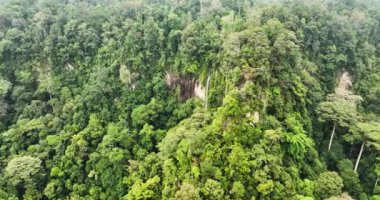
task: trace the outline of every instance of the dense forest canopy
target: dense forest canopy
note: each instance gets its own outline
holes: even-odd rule
[[[254,0],[0,0],[0,199],[209,199],[288,199],[292,200],[347,199],[380,200],[380,45],[380,0],[296,0],[276,1]]]

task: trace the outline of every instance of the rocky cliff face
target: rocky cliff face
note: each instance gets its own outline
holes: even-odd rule
[[[191,77],[181,76],[171,72],[167,72],[165,76],[166,83],[168,87],[172,90],[179,90],[179,95],[182,100],[185,100],[193,97],[197,97],[203,100],[205,99],[206,94],[206,90],[200,82],[200,81],[193,77]]]
[[[352,89],[352,79],[350,75],[347,71],[345,71],[341,74],[338,85],[335,90],[336,94],[344,96],[345,95],[352,94],[351,87]]]

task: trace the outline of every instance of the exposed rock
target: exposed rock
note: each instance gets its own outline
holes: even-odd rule
[[[352,89],[352,78],[347,71],[344,71],[340,77],[338,86],[336,87],[335,92],[338,95],[343,96],[347,95],[352,94],[351,87]]]
[[[70,70],[75,70],[75,67],[71,64],[67,62],[66,64],[65,62],[65,67],[66,69],[72,71]]]
[[[259,113],[256,111],[254,113],[253,120],[254,118],[254,123],[258,123],[260,119]]]
[[[256,111],[254,111],[252,115],[252,112],[248,112],[246,115],[247,118],[249,118],[252,124],[257,124],[259,122],[260,118],[260,116],[258,112]]]
[[[126,65],[121,65],[119,69],[119,77],[121,82],[125,84],[133,90],[135,90],[135,89],[137,85],[137,80],[139,76],[137,73],[133,73],[128,69]]]
[[[194,96],[197,97],[202,98],[200,99],[205,99],[206,94],[205,91],[205,90],[202,85],[198,82],[195,83],[194,92]]]
[[[165,76],[166,83],[168,87],[172,90],[179,90],[180,99],[185,100],[193,97],[197,97],[203,100],[205,99],[206,95],[206,91],[202,84],[197,80],[193,77],[186,77],[180,76],[174,73],[168,72],[167,72]]]
[[[335,94],[331,95],[330,96],[329,94],[327,98],[331,100],[335,98],[344,99],[348,100],[352,102],[358,103],[362,101],[363,100],[361,96],[355,95],[352,90],[352,78],[347,71],[345,71],[341,74],[338,85],[335,89]]]

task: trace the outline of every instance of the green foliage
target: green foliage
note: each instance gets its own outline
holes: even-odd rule
[[[29,187],[35,184],[39,180],[38,177],[41,173],[42,171],[41,160],[37,158],[29,156],[21,156],[23,157],[18,157],[13,159],[9,161],[5,169],[5,177],[9,180],[9,184],[13,186],[24,185],[28,186]]]
[[[0,86],[1,84],[0,93],[0,97],[3,98],[11,88],[11,83],[5,80],[1,79],[0,80]]]
[[[380,123],[374,122],[365,123],[361,122],[362,123],[359,123],[354,127],[352,129],[353,134],[351,135],[355,137],[357,135],[361,135],[356,137],[361,137],[360,139],[367,141],[367,145],[376,150],[380,150]],[[351,139],[349,136],[347,139]]]
[[[133,124],[137,126],[141,126],[145,124],[150,124],[154,123],[158,124],[160,120],[159,119],[160,115],[163,111],[163,107],[156,99],[152,99],[149,104],[145,105],[141,105],[133,110],[131,116]]]
[[[341,194],[342,192],[343,185],[343,181],[341,177],[335,172],[323,172],[325,173],[321,173],[315,181],[315,192],[316,196],[322,199],[324,199]]]
[[[203,195],[204,193],[205,198],[210,199],[216,200],[218,199],[222,199],[224,196],[224,191],[221,184],[217,181],[211,179],[207,179],[205,184],[201,191],[202,191]]]
[[[337,99],[332,99],[332,101],[324,102],[323,102],[318,106],[317,111],[320,117],[319,118],[322,122],[327,121],[331,121],[342,127],[348,127],[356,122],[358,118],[358,114],[357,109],[356,102],[344,99],[339,98]]]
[[[184,182],[185,183],[182,183],[179,189],[175,194],[175,199],[182,200],[199,200],[201,199],[199,193],[199,189],[193,186],[192,184]]]
[[[289,143],[289,153],[297,159],[303,159],[305,154],[307,150],[313,146],[313,141],[306,135],[304,129],[303,131],[302,125],[297,120],[295,116],[289,116],[285,121],[286,124],[292,132],[292,133],[285,134],[285,141]]]
[[[155,177],[146,181],[145,183],[140,180],[136,181],[132,187],[130,191],[130,192],[123,198],[128,200],[137,199],[148,199],[157,198],[157,194],[155,193],[157,189],[156,188],[159,182],[160,182],[160,178],[156,176]]]
[[[354,197],[358,198],[363,191],[363,189],[360,183],[360,178],[359,180],[358,174],[353,171],[353,165],[351,161],[347,159],[340,161],[338,165],[339,173],[340,176],[343,180],[344,185],[343,190],[346,191]]]
[[[380,6],[377,0],[352,0],[340,1],[316,0],[303,1],[225,0],[132,0],[128,1],[110,0],[35,0],[0,0],[0,170],[0,199],[306,199],[377,199],[379,192],[379,121],[380,39],[379,34]]]
[[[237,199],[242,199],[244,197],[245,189],[242,183],[238,181],[235,181],[233,184],[231,192],[232,192],[234,198]]]

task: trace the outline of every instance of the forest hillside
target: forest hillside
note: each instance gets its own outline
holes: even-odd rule
[[[46,200],[50,199],[67,200],[149,199],[192,200],[204,199],[219,200],[323,200],[380,200],[380,1],[376,0],[74,0],[0,0],[0,199]]]

